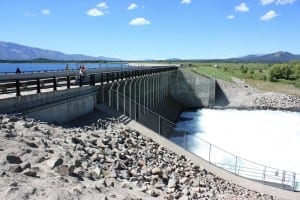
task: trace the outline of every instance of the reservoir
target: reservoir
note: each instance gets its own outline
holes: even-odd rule
[[[81,64],[81,63],[0,63],[0,74],[3,73],[13,73],[15,72],[17,67],[19,67],[23,73],[24,72],[39,71],[64,70],[65,69],[67,64],[70,70],[77,70]],[[106,70],[110,68],[118,68],[127,67],[128,69],[129,65],[126,63],[82,63],[83,64],[89,69],[97,69]]]
[[[251,178],[265,181],[268,170],[274,176],[279,176],[277,182],[279,183],[288,176],[293,176],[292,173],[288,175],[288,171],[298,173],[297,178],[298,182],[300,170],[300,113],[296,112],[261,110],[239,110],[229,109],[225,110],[203,109],[185,112],[181,113],[180,117],[177,123],[177,130],[186,130],[189,132],[184,137],[177,135],[170,136],[169,138],[176,143],[183,145],[190,151],[215,164],[235,173]],[[242,174],[247,171],[246,175]]]

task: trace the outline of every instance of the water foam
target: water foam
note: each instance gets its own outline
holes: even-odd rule
[[[276,168],[300,173],[300,112],[273,111],[267,110],[248,111],[242,110],[224,110],[202,109],[195,112],[185,112],[181,114],[181,118],[186,118],[189,120],[179,121],[177,125],[188,130],[193,134],[219,147],[240,157],[265,165]],[[200,143],[196,142],[194,137],[187,137],[187,143],[193,145],[188,148],[196,153],[201,151]]]

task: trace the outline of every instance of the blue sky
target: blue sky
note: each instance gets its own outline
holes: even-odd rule
[[[94,0],[0,0],[0,41],[12,42],[47,49],[55,50],[70,54],[77,53],[95,56],[104,56],[125,59],[155,59],[174,58],[195,59],[226,58],[254,54],[269,53],[281,50],[300,54],[300,0],[228,0],[224,1],[216,0],[102,0],[98,1]]]

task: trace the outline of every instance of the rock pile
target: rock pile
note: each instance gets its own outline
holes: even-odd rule
[[[216,80],[223,94],[216,97],[216,108],[226,108],[249,109],[275,109],[296,111],[300,111],[300,98],[294,95],[290,95],[282,94],[271,92],[264,92],[245,84],[244,82],[236,78],[235,78],[233,83],[220,80]]]
[[[39,122],[23,117],[0,115],[0,199],[153,199],[275,199],[274,197],[251,191],[226,181],[216,176],[196,165],[182,155],[178,155],[161,146],[152,140],[133,130],[129,129],[124,124],[118,124],[115,119],[105,120],[100,120],[92,125],[81,128],[64,128]]]
[[[288,110],[296,110],[300,109],[300,98],[296,96],[290,95],[277,94],[273,93],[267,93],[269,94],[262,95],[256,98],[253,103],[254,107],[255,107],[261,108],[259,107],[267,108],[279,109]]]

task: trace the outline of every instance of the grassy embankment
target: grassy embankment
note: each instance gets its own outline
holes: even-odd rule
[[[269,69],[273,66],[269,64],[259,63],[218,63],[214,64],[208,63],[193,63],[189,68],[194,72],[226,81],[230,82],[232,81],[231,77],[234,77],[243,80],[248,84],[253,87],[257,88],[264,91],[268,91],[275,92],[300,96],[300,79],[290,79],[292,80],[279,79],[273,82],[269,81]]]

